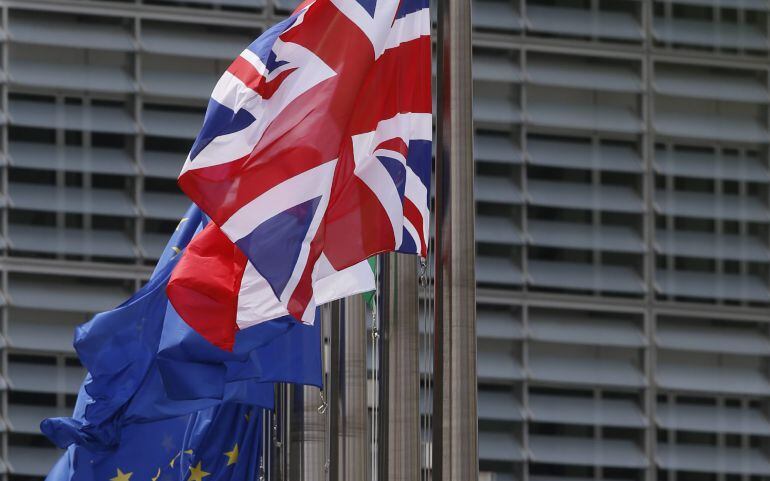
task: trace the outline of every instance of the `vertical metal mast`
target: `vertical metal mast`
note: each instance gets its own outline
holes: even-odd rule
[[[378,480],[383,481],[413,481],[420,478],[420,466],[419,363],[418,281],[416,256],[391,253],[383,255],[380,271],[380,349],[380,402],[378,452]]]
[[[289,462],[289,440],[290,436],[288,430],[291,425],[291,390],[293,386],[285,383],[275,385],[275,408],[273,412],[274,419],[271,427],[273,468],[268,479],[271,481],[284,481],[289,479],[289,474],[288,470]]]
[[[293,385],[290,390],[291,405],[289,433],[289,454],[288,479],[295,481],[326,481],[326,476],[325,466],[326,462],[326,416],[320,408],[323,402],[317,387],[303,385]],[[330,323],[331,310],[325,305],[321,310],[322,333],[321,340],[322,357],[326,355],[324,343],[326,328]]]
[[[359,295],[342,300],[335,307],[337,311],[332,317],[333,321],[331,329],[330,403],[331,448],[329,481],[365,480],[368,476],[369,442],[367,429],[368,421],[366,353],[367,340],[366,325],[366,313],[363,296]]]
[[[435,321],[432,476],[435,481],[474,481],[478,479],[478,456],[475,286],[475,210],[473,186],[474,173],[472,108],[471,45],[471,0],[438,0],[438,36],[437,49],[438,65],[436,193],[435,206],[436,232],[435,243]]]
[[[297,385],[292,387],[292,407],[290,433],[290,444],[289,479],[299,481],[324,481],[326,478],[324,470],[325,460],[324,450],[325,434],[325,417],[318,412],[319,402],[319,393],[317,387]]]

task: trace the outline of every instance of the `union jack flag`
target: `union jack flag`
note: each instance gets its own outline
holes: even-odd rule
[[[352,295],[355,286],[342,286],[346,273],[374,254],[393,250],[426,256],[428,239],[432,132],[430,18],[427,0],[317,0],[303,2],[290,17],[266,31],[236,58],[214,88],[201,130],[179,176],[179,186],[213,221],[189,245],[167,288],[172,304],[186,322],[218,346],[230,349],[236,330],[265,319],[265,300],[271,297],[271,314],[289,313],[295,320],[312,324],[316,306],[334,295],[318,296],[319,285],[338,286],[335,296]]]

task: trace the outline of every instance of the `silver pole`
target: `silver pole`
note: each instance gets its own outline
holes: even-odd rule
[[[326,445],[327,434],[326,429],[326,415],[321,407],[323,402],[319,389],[311,386],[295,385],[291,387],[291,405],[289,435],[289,479],[293,481],[325,481]],[[326,329],[330,324],[330,309],[324,305],[321,309],[322,335],[322,355],[325,360],[326,352],[325,347]]]
[[[418,310],[417,257],[398,254],[385,254],[382,258],[380,273],[380,343],[381,349],[380,364],[380,424],[379,453],[378,479],[382,481],[411,481],[419,479],[421,466],[420,447],[419,385],[419,333]]]
[[[331,435],[330,481],[364,480],[368,477],[369,442],[367,428],[368,423],[367,396],[366,347],[367,342],[366,323],[366,314],[363,297],[359,295],[342,300],[336,307],[331,333],[332,356],[330,373]]]
[[[289,480],[289,434],[288,430],[291,425],[291,398],[293,385],[282,383],[275,386],[275,404],[274,417],[272,431],[272,441],[274,453],[273,458],[273,468],[270,479],[272,481],[285,481]]]
[[[432,475],[434,480],[451,481],[474,481],[478,478],[477,392],[475,306],[475,252],[474,229],[475,225],[472,96],[471,55],[471,0],[439,0],[437,50],[438,64],[436,192],[435,209],[436,228],[435,247],[435,324]]]
[[[319,391],[316,387],[296,385],[292,388],[293,393],[290,435],[290,444],[289,479],[297,481],[325,481],[324,469],[325,459],[324,451],[325,433],[325,417],[318,412],[320,402]]]

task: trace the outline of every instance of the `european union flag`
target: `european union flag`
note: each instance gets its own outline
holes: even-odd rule
[[[141,480],[164,481],[205,481],[256,480],[259,472],[263,422],[262,410],[249,405],[226,403],[199,411],[193,414],[151,423],[143,423],[127,426],[122,430],[118,447],[109,452],[95,452],[81,446],[71,445],[47,477],[47,481],[137,481]]]
[[[263,323],[242,331],[233,353],[226,353],[211,345],[186,325],[170,306],[165,289],[172,270],[189,242],[207,223],[205,216],[193,205],[172,236],[149,282],[126,302],[111,311],[101,313],[75,331],[75,348],[88,374],[81,388],[73,417],[46,419],[40,428],[57,446],[69,449],[48,477],[53,480],[78,479],[85,481],[131,481],[131,473],[142,473],[138,478],[160,481],[160,476],[175,476],[181,481],[197,481],[189,476],[206,477],[221,467],[210,452],[194,447],[205,445],[214,450],[227,446],[229,454],[236,457],[245,445],[254,446],[259,437],[233,419],[257,419],[260,408],[272,408],[274,396],[273,382],[294,382],[321,385],[320,331],[318,327],[303,326],[283,318]],[[167,354],[164,361],[157,356],[162,347]],[[176,461],[167,457],[175,453],[181,453]],[[247,467],[253,468],[254,459],[248,458]]]
[[[183,476],[189,472],[189,477],[184,481],[201,481],[210,474],[212,480],[224,481],[229,480],[256,480],[260,462],[260,453],[263,418],[258,409],[240,404],[223,404],[191,415],[183,443],[182,460],[177,473]]]
[[[169,303],[158,352],[157,361],[166,391],[170,397],[178,400],[199,399],[231,399],[233,394],[229,392],[238,382],[258,379],[263,382],[282,382],[322,386],[320,342],[320,321],[310,325],[303,325],[283,318],[258,324],[238,332],[232,352],[225,351],[213,345],[185,324]],[[195,372],[195,376],[190,376],[189,372]]]

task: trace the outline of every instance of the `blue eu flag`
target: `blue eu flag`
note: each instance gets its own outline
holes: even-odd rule
[[[143,473],[137,478],[161,481],[161,476],[175,476],[181,481],[201,481],[221,466],[211,452],[194,447],[205,445],[214,450],[224,448],[233,455],[232,448],[239,439],[238,452],[248,445],[250,454],[259,437],[233,419],[258,421],[260,408],[273,408],[273,382],[292,382],[321,385],[320,334],[318,327],[303,326],[285,319],[277,319],[242,331],[232,354],[224,352],[212,346],[185,324],[173,310],[165,293],[168,280],[185,247],[208,220],[194,205],[172,236],[149,282],[126,302],[111,311],[101,313],[75,331],[75,348],[88,374],[81,388],[73,417],[45,419],[40,428],[55,444],[68,450],[48,477],[53,481],[62,481],[75,478],[85,481],[132,481],[130,473]],[[234,467],[206,480],[222,479]],[[239,469],[254,462],[249,456]],[[161,350],[167,354],[163,360],[157,354]],[[180,453],[178,459],[168,457]]]
[[[142,480],[163,481],[232,481],[257,478],[259,474],[263,416],[261,409],[242,404],[227,403],[202,410],[192,414],[150,423],[141,423],[127,426],[122,430],[118,446],[110,452],[95,452],[81,446],[71,445],[47,477],[47,481],[138,481]]]

